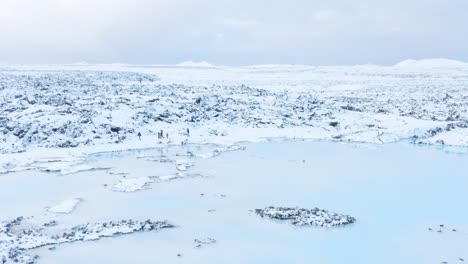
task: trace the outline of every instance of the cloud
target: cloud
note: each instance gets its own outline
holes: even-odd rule
[[[237,29],[251,29],[258,26],[259,24],[259,22],[253,19],[240,19],[233,18],[229,19],[225,19],[219,22],[222,25],[230,28]]]
[[[402,29],[400,27],[396,26],[392,27],[391,27],[387,30],[390,32],[394,33],[398,33],[402,31]]]
[[[313,16],[315,20],[320,21],[328,21],[335,18],[336,14],[336,11],[332,10],[320,10],[316,12],[315,13]]]
[[[80,61],[99,62],[156,63],[174,63],[186,60],[206,60],[221,64],[290,63],[327,64],[353,64],[370,62],[392,64],[405,58],[434,57],[448,57],[461,60],[468,60],[465,44],[468,40],[468,17],[464,14],[468,7],[467,0],[415,0],[410,2],[403,0],[383,1],[365,0],[346,1],[342,0],[319,1],[315,0],[258,0],[254,1],[242,0],[77,0],[0,0],[0,63],[17,62],[59,63]]]

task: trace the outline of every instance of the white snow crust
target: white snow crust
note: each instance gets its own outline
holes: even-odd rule
[[[134,192],[143,190],[150,189],[152,183],[164,182],[173,180],[178,179],[184,179],[198,177],[204,177],[199,174],[187,174],[179,172],[179,173],[167,175],[155,176],[146,176],[131,178],[125,178],[127,177],[121,179],[115,184],[110,187],[111,190],[117,192]],[[178,171],[180,169],[177,167]]]
[[[67,214],[73,212],[74,210],[77,206],[82,200],[81,198],[73,198],[71,199],[65,200],[56,205],[51,207],[46,210],[53,213]]]
[[[274,219],[291,221],[293,225],[300,226],[308,226],[308,225],[324,227],[332,227],[353,224],[356,220],[354,217],[347,215],[340,214],[327,211],[319,208],[309,209],[286,207],[275,207],[271,206],[263,209],[255,209],[255,213],[256,213],[262,217],[268,217]]]
[[[213,67],[215,66],[205,61],[196,62],[194,61],[186,61],[178,64],[176,64],[176,66],[185,67]]]

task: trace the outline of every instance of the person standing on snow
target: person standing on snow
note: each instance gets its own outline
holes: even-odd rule
[[[138,136],[140,141],[141,141],[141,133],[139,131],[137,135]]]

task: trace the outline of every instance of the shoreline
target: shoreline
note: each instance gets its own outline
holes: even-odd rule
[[[94,146],[84,146],[73,148],[53,148],[35,147],[23,152],[18,153],[2,154],[0,161],[0,168],[4,168],[0,172],[0,176],[16,172],[38,169],[33,167],[35,163],[52,163],[58,161],[70,162],[83,160],[91,156],[103,154],[150,150],[164,148],[181,147],[185,145],[190,146],[210,146],[225,147],[236,146],[244,144],[257,144],[275,142],[283,143],[286,142],[312,142],[327,143],[348,144],[378,146],[384,146],[390,144],[406,144],[421,147],[438,148],[452,150],[456,151],[459,150],[468,152],[468,146],[446,145],[422,143],[416,139],[408,138],[390,142],[381,143],[377,142],[355,141],[347,141],[322,138],[306,138],[296,137],[292,138],[284,137],[260,137],[255,140],[228,140],[188,142],[184,144],[173,143],[170,141],[163,143],[158,143],[151,145],[147,145],[146,142],[137,140],[121,144],[105,144]],[[13,164],[14,168],[6,169]]]

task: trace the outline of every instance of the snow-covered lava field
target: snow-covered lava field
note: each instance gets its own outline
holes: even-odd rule
[[[138,132],[143,133],[143,138],[156,136],[160,129],[165,129],[174,143],[180,143],[180,136],[186,132],[186,128],[192,128],[191,142],[213,142],[224,141],[223,137],[230,141],[257,140],[270,137],[298,138],[377,143],[387,143],[411,138],[423,143],[468,146],[467,133],[468,123],[468,66],[450,64],[443,61],[404,62],[392,67],[365,66],[343,67],[273,66],[256,66],[236,68],[218,67],[181,67],[95,66],[30,67],[4,68],[0,71],[1,153],[21,152],[30,147],[71,147],[128,142],[134,140]]]
[[[316,263],[462,263],[468,249],[468,214],[465,209],[468,163],[468,64],[446,60],[407,61],[388,67],[372,65],[329,67],[290,65],[269,65],[230,67],[188,63],[176,66],[98,65],[1,66],[0,74],[0,263]]]

